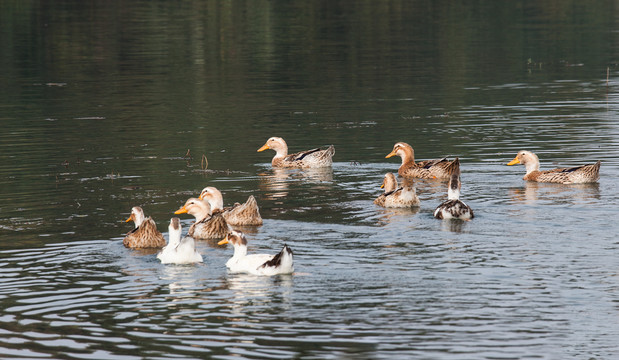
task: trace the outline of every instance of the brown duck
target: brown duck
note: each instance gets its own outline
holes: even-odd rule
[[[126,221],[127,222],[133,221],[135,225],[135,228],[127,234],[123,240],[123,246],[130,248],[158,248],[166,245],[166,241],[161,232],[158,231],[155,221],[150,217],[145,218],[143,210],[141,207],[137,206],[132,208],[131,215]]]
[[[415,161],[413,148],[408,144],[403,142],[399,142],[394,145],[393,150],[385,158],[389,158],[396,155],[401,157],[402,163],[397,173],[401,176],[430,179],[448,179],[454,170],[454,161],[450,161],[445,158],[434,160],[421,161],[416,163]]]
[[[204,239],[223,238],[228,234],[230,230],[226,221],[220,211],[212,212],[208,202],[195,198],[189,198],[186,202],[179,210],[175,211],[175,214],[180,214],[187,213],[194,216],[197,221],[189,227],[188,235],[196,239]]]
[[[420,202],[418,197],[417,197],[415,188],[411,186],[398,187],[397,179],[393,173],[387,173],[384,178],[381,188],[384,188],[384,193],[380,195],[374,200],[374,204],[389,208],[401,208],[419,206]]]
[[[540,165],[538,156],[530,151],[523,150],[518,152],[517,156],[510,162],[506,165],[524,164],[526,170],[526,174],[522,179],[530,181],[567,184],[590,183],[598,181],[601,162],[599,160],[594,164],[589,164],[576,167],[566,168],[560,168],[542,171],[538,170]]]
[[[254,196],[250,195],[244,204],[236,203],[230,207],[223,207],[223,197],[220,191],[214,187],[205,187],[198,198],[208,202],[213,212],[217,211],[221,211],[227,223],[234,226],[255,226],[262,225],[263,221],[260,214],[258,205]]]
[[[288,148],[286,142],[280,137],[270,137],[262,147],[257,150],[259,152],[269,149],[276,151],[276,153],[271,162],[273,167],[302,168],[311,168],[328,167],[332,165],[332,158],[335,152],[334,146],[331,145],[325,149],[317,148],[292,154],[288,154]]]

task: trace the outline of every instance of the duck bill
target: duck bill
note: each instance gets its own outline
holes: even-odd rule
[[[265,150],[270,149],[270,147],[266,144],[264,145],[260,148],[256,151],[258,152],[261,152]]]
[[[383,189],[384,188],[384,184],[385,183],[381,184],[380,188]]]
[[[223,245],[228,244],[229,240],[228,242],[228,236],[225,237],[225,238],[218,242],[218,245]]]
[[[202,192],[199,197],[199,200],[204,200],[204,195]]]
[[[511,165],[520,164],[520,162],[517,157],[513,159],[513,160],[506,164],[506,165],[511,166]]]
[[[183,214],[188,212],[185,206],[183,206],[183,207],[174,212],[174,214]]]
[[[125,220],[125,222],[129,222],[132,221],[132,217],[129,217],[129,218]]]
[[[394,156],[397,155],[393,150],[392,152],[390,152],[387,156],[386,154],[385,158],[389,158]]]

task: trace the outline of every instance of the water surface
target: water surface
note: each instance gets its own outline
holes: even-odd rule
[[[0,4],[0,63],[2,67],[0,155],[0,352],[14,358],[216,358],[495,359],[499,358],[606,359],[617,353],[619,292],[616,218],[618,162],[617,27],[615,3],[582,4],[574,1],[461,4],[424,1],[293,3],[271,1],[211,3],[202,1],[109,3],[8,1]],[[227,273],[224,265],[233,250],[204,241],[197,242],[206,262],[193,266],[163,266],[152,251],[125,250],[121,238],[132,227],[124,222],[132,206],[141,205],[165,233],[172,212],[207,185],[219,187],[227,205],[256,195],[265,224],[247,230],[251,252],[277,252],[285,242],[295,251],[295,275],[264,278]],[[422,206],[408,210],[388,210],[373,205],[385,172],[396,172],[400,160],[384,158],[397,140],[413,144],[418,159],[459,156],[462,164],[462,197],[477,214],[473,222],[443,222],[432,218],[432,211],[446,196],[446,183],[430,180],[414,181]],[[524,168],[504,166],[523,148],[538,153],[544,169],[603,160],[600,183],[585,185],[533,184],[523,182]],[[270,167],[271,152],[255,152],[271,135],[285,138],[293,152],[332,143],[337,147],[333,167],[325,171],[275,170]],[[185,232],[193,220],[182,218]]]

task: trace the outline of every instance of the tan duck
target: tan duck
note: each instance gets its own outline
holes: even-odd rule
[[[194,216],[197,221],[189,227],[188,235],[196,239],[205,239],[222,238],[226,236],[230,230],[226,221],[221,212],[211,212],[210,205],[205,201],[195,198],[189,198],[186,202],[179,210],[175,211],[175,214],[180,214],[187,213]]]
[[[222,212],[227,224],[235,226],[255,226],[262,225],[263,223],[256,200],[252,194],[244,204],[235,203],[232,207],[223,208],[223,197],[220,191],[214,187],[205,187],[198,198],[208,202],[213,212]]]
[[[526,174],[522,179],[530,181],[568,184],[591,183],[598,181],[601,162],[599,160],[594,164],[590,164],[569,168],[560,168],[542,171],[539,170],[540,163],[537,155],[529,151],[522,150],[518,152],[517,156],[510,162],[506,165],[524,164],[526,170]]]
[[[154,220],[150,217],[145,218],[143,210],[141,207],[137,206],[132,208],[131,215],[126,221],[127,222],[133,221],[135,225],[135,228],[127,234],[123,240],[123,246],[130,248],[158,248],[166,245],[166,241],[161,232],[157,231],[157,226]]]
[[[474,216],[473,210],[465,203],[459,199],[460,197],[460,191],[461,185],[460,178],[459,159],[455,160],[455,170],[451,175],[448,187],[448,200],[440,204],[435,210],[433,214],[436,219],[452,219],[471,220]]]
[[[271,162],[273,167],[302,168],[310,168],[327,167],[332,165],[332,158],[335,152],[334,146],[332,145],[325,149],[317,148],[292,154],[288,154],[288,148],[286,142],[280,137],[270,137],[267,141],[261,148],[256,151],[260,152],[269,149],[276,151],[276,153]]]
[[[418,197],[417,197],[415,188],[411,186],[398,187],[397,179],[393,173],[387,173],[384,178],[381,188],[384,188],[384,193],[379,196],[374,200],[374,204],[389,208],[401,208],[419,206],[420,202]]]
[[[385,158],[389,158],[396,155],[401,157],[402,163],[398,171],[399,176],[422,178],[429,179],[448,179],[453,171],[454,165],[454,161],[450,161],[446,158],[434,160],[421,161],[416,163],[415,161],[413,148],[408,144],[403,142],[399,142],[394,145],[393,150]]]

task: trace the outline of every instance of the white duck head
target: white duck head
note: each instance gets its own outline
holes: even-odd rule
[[[267,141],[262,147],[256,151],[259,152],[269,149],[276,151],[275,157],[283,157],[287,156],[288,152],[288,148],[286,143],[283,138],[279,137],[270,137]]]
[[[201,221],[211,215],[211,209],[209,203],[201,200],[197,198],[191,198],[186,201],[183,207],[173,213],[176,214],[180,214],[187,213],[194,216],[197,222]]]
[[[130,217],[125,221],[128,222],[133,221],[137,229],[143,222],[145,218],[144,213],[142,208],[138,206],[132,208]]]
[[[223,197],[221,192],[217,188],[213,187],[205,187],[200,194],[199,199],[208,202],[210,206],[212,211],[219,210],[223,210]]]

